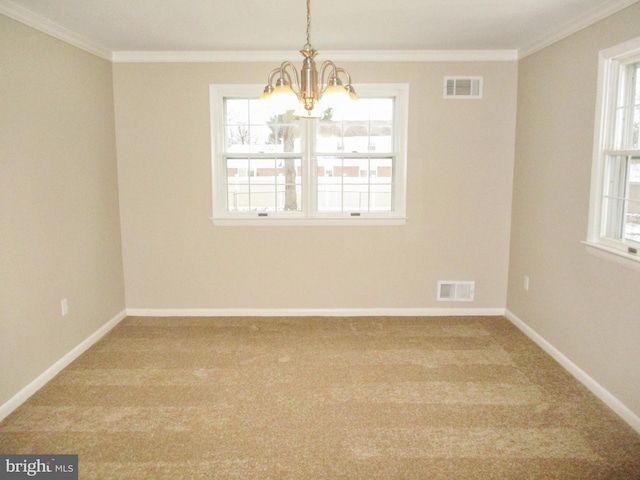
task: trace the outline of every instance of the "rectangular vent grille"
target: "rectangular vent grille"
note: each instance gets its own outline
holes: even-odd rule
[[[482,77],[450,77],[445,77],[444,92],[444,98],[453,99],[451,98],[460,99],[477,99],[482,98]]]
[[[474,296],[475,282],[471,281],[438,281],[438,292],[437,301],[449,301],[470,302],[474,300]]]

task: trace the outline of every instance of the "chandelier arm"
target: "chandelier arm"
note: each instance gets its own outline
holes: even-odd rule
[[[341,67],[336,67],[336,72],[338,73],[342,73],[346,76],[347,80],[347,85],[351,85],[351,78],[349,73],[345,68]]]
[[[289,83],[292,89],[297,90],[297,93],[300,93],[301,89],[298,72],[292,62],[288,61],[283,61],[279,69],[275,69],[281,71],[281,76],[286,75]],[[294,82],[292,82],[291,74],[289,72],[289,68],[293,74],[293,78]],[[293,88],[295,84],[295,89]]]
[[[338,67],[330,60],[325,60],[321,65],[319,78],[318,91],[321,95],[325,91],[329,84],[329,78],[337,77]],[[325,85],[325,73],[328,68],[332,68],[333,72],[327,80]]]
[[[268,76],[268,80],[267,84],[269,85],[273,85],[273,78],[277,73],[281,72],[281,67],[277,67],[272,70],[271,71]]]

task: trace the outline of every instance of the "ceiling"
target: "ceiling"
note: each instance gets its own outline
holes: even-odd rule
[[[552,37],[564,36],[634,3],[639,0],[311,0],[311,43],[319,51],[358,51],[523,50]],[[56,36],[74,39],[106,52],[221,52],[298,51],[306,41],[306,5],[304,0],[0,0],[0,12],[50,33],[62,32]]]

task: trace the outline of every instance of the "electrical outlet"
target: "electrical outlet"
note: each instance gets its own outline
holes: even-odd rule
[[[68,302],[66,298],[65,298],[61,300],[61,312],[62,316],[64,316],[68,314]]]
[[[529,276],[525,275],[524,278],[524,285],[523,285],[525,290],[529,292],[530,280]]]

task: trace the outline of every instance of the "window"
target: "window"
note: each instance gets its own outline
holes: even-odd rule
[[[393,225],[405,223],[407,97],[408,85],[389,85],[369,85],[356,87],[360,101],[342,113],[327,108],[320,118],[302,118],[294,116],[292,111],[278,116],[265,110],[256,98],[263,88],[253,85],[211,85],[213,222],[217,225],[375,224]]]
[[[598,112],[596,126],[589,230],[586,244],[640,263],[640,167],[640,38],[600,53]]]

